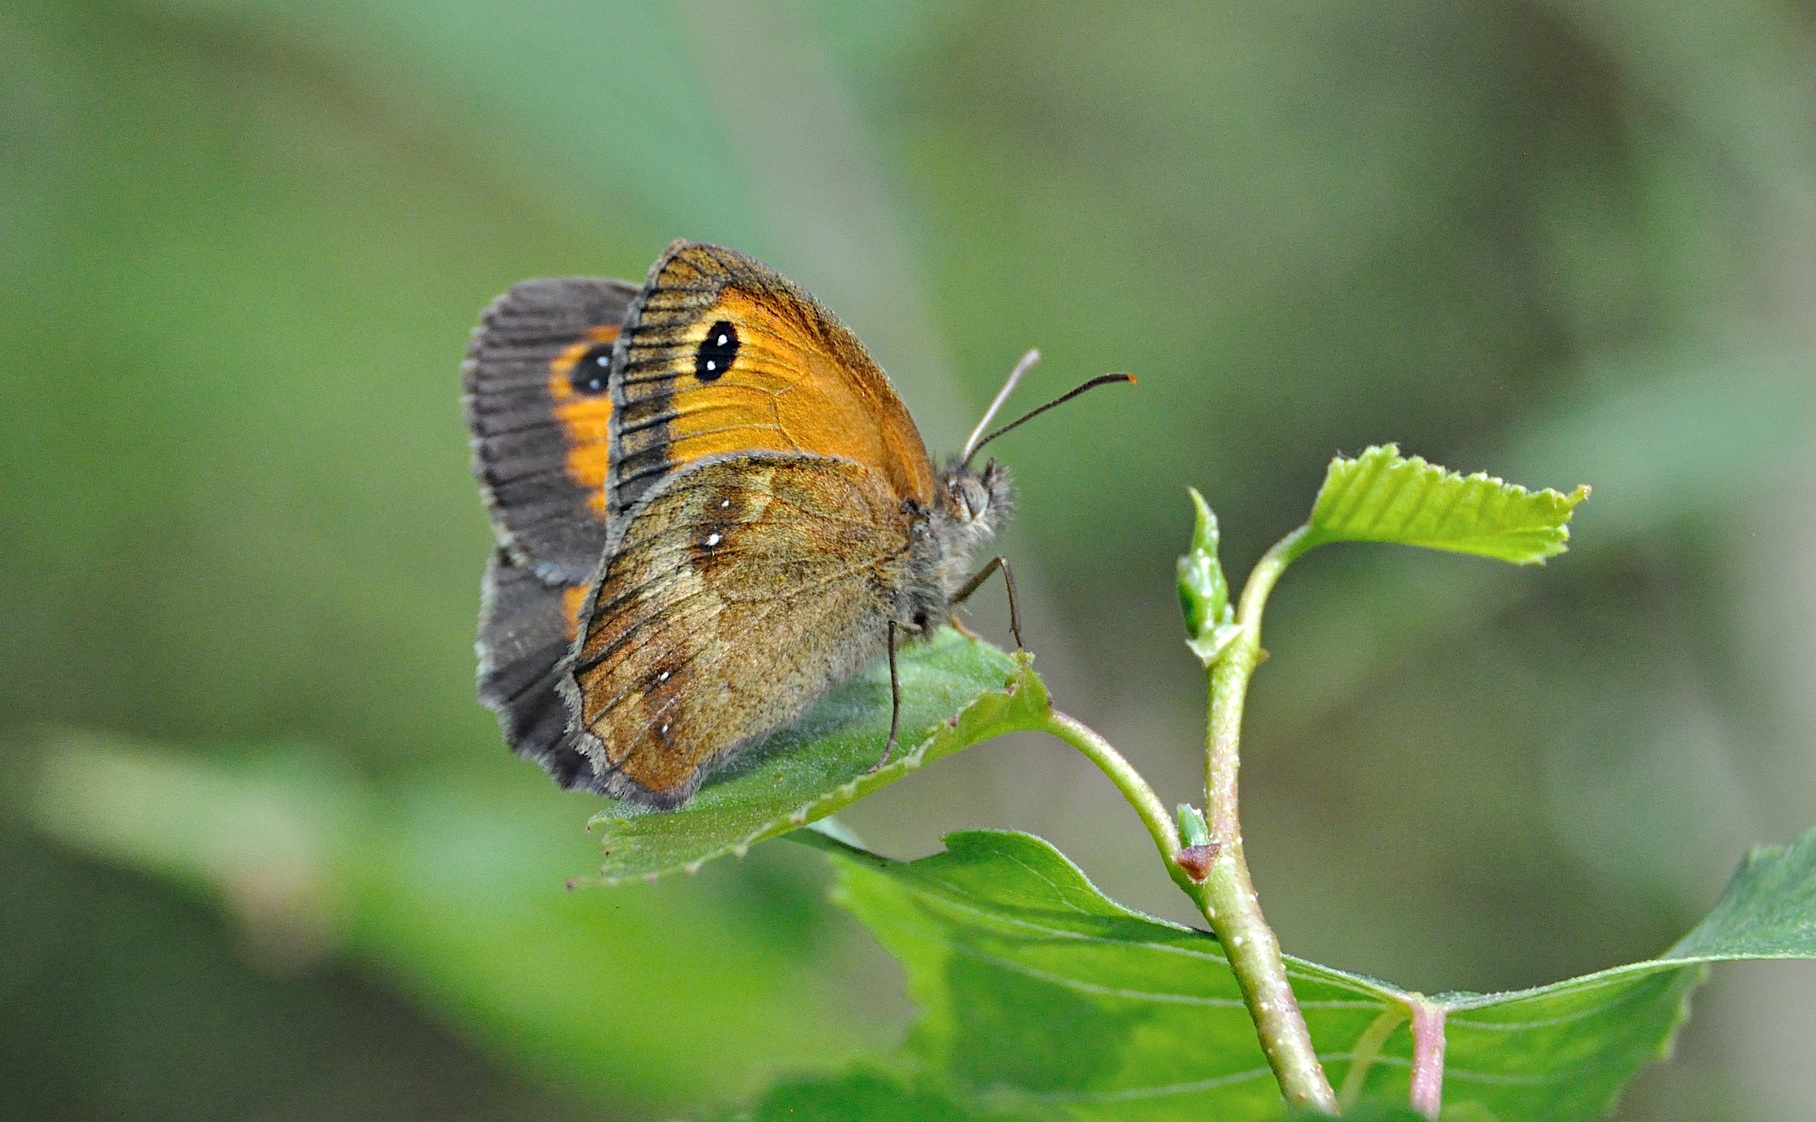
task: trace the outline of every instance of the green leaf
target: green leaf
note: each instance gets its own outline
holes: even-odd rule
[[[1013,832],[976,831],[950,835],[945,853],[902,864],[819,838],[840,865],[840,897],[902,963],[921,1015],[909,1046],[922,1071],[942,1076],[952,1097],[974,1110],[1010,1110],[1034,1119],[1272,1119],[1283,1107],[1233,977],[1213,936],[1125,909],[1101,895],[1076,867],[1043,840]],[[1288,971],[1320,1056],[1346,1101],[1386,1109],[1407,1104],[1411,1048],[1407,1017],[1416,1002],[1446,1013],[1445,1118],[1565,1122],[1600,1118],[1638,1068],[1664,1053],[1709,960],[1744,957],[1816,958],[1816,830],[1790,848],[1757,854],[1744,865],[1711,917],[1667,956],[1530,990],[1492,995],[1448,994],[1430,998],[1376,980],[1289,958]]]
[[[1753,850],[1738,868],[1719,903],[1701,923],[1660,958],[1669,961],[1697,961],[1796,958],[1816,958],[1816,830],[1808,831],[1788,847],[1764,847]]]
[[[926,1069],[943,1073],[955,1097],[976,1109],[1014,1110],[1041,1119],[1273,1118],[1282,1110],[1280,1098],[1221,948],[1206,934],[1135,913],[1104,898],[1064,856],[1039,839],[1019,833],[975,831],[949,835],[946,853],[905,864],[847,850],[839,852],[841,899],[906,967],[909,993],[923,1009],[910,1046]],[[1293,964],[1300,1000],[1318,1040],[1356,1041],[1387,1006],[1381,991],[1369,982],[1306,964]]]
[[[965,1109],[937,1091],[921,1088],[910,1088],[885,1075],[873,1071],[859,1070],[835,1076],[782,1081],[767,1092],[753,1109],[729,1117],[737,1122],[932,1122],[972,1122],[983,1117]],[[988,1116],[1000,1120],[1002,1115]]]
[[[706,784],[692,801],[675,811],[656,812],[618,802],[595,815],[589,824],[601,830],[605,855],[600,874],[607,883],[697,869],[706,861],[728,854],[742,855],[750,846],[813,822],[941,757],[1003,733],[1042,727],[1049,711],[1046,691],[1025,653],[1013,656],[947,629],[929,643],[904,650],[898,658],[902,702],[899,740],[889,764],[872,772],[887,743],[891,704],[887,666],[881,663],[832,692],[798,722],[776,732]]]
[[[836,1075],[779,1081],[750,1110],[719,1116],[726,1122],[980,1122],[1013,1122],[1035,1116],[967,1109],[936,1090],[926,1087],[910,1086],[872,1070],[860,1069]],[[1347,1122],[1426,1122],[1425,1117],[1405,1106],[1363,1104],[1343,1114]],[[1460,1112],[1454,1118],[1446,1113],[1447,1122],[1477,1122],[1476,1118]]]
[[[1370,447],[1357,457],[1334,459],[1316,501],[1301,551],[1326,542],[1345,541],[1389,542],[1473,554],[1521,564],[1533,564],[1564,551],[1572,509],[1590,495],[1586,485],[1566,495],[1550,489],[1534,492],[1480,472],[1465,477],[1416,457],[1402,458],[1394,444]]]

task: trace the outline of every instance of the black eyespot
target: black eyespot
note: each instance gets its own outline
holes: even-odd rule
[[[589,396],[596,396],[607,391],[612,352],[612,344],[602,343],[591,348],[577,360],[570,374],[570,383],[576,393]]]
[[[739,341],[736,329],[730,322],[721,320],[716,322],[710,327],[697,352],[695,362],[695,374],[700,381],[709,382],[721,377],[731,366],[738,353]]]

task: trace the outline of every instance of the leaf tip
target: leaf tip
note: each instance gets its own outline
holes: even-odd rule
[[[1196,487],[1187,486],[1188,494],[1193,504],[1196,520],[1195,537],[1202,537],[1208,529],[1210,533],[1217,533],[1215,516],[1202,494]]]

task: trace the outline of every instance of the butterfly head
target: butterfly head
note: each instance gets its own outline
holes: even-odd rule
[[[1021,378],[1040,356],[1036,349],[1025,354],[970,435],[961,452],[949,462],[940,479],[940,504],[931,521],[938,541],[939,583],[949,595],[964,584],[970,554],[975,547],[991,538],[1006,521],[1013,508],[1013,491],[1008,472],[991,458],[979,470],[970,466],[981,447],[1046,411],[1100,385],[1135,381],[1130,374],[1109,374],[1096,377],[993,431],[985,431]]]
[[[969,575],[970,558],[976,548],[993,537],[1006,523],[1014,505],[1013,487],[1008,471],[991,458],[978,470],[954,458],[940,478],[938,501],[931,520],[938,543],[939,583],[948,594],[962,585]]]
[[[979,471],[955,460],[943,475],[942,483],[950,516],[956,524],[976,527],[988,537],[1006,517],[1013,505],[1013,494],[1009,473],[992,458]]]

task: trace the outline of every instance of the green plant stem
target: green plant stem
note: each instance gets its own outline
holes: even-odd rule
[[[1057,711],[1050,711],[1045,730],[1078,750],[1101,769],[1141,817],[1156,845],[1165,864],[1177,880],[1182,876],[1173,860],[1181,848],[1176,826],[1159,798],[1138,771],[1103,737],[1074,718]]]
[[[1337,1099],[1318,1059],[1286,974],[1277,938],[1264,919],[1244,856],[1237,788],[1241,723],[1248,684],[1261,658],[1261,619],[1266,599],[1288,563],[1310,546],[1304,526],[1277,543],[1257,564],[1244,587],[1235,619],[1240,631],[1209,669],[1209,720],[1206,763],[1206,803],[1210,842],[1217,854],[1195,897],[1218,937],[1241,988],[1266,1057],[1289,1104],[1330,1114],[1338,1113]]]
[[[1209,670],[1210,718],[1207,737],[1206,790],[1210,844],[1216,856],[1201,883],[1179,865],[1180,839],[1174,821],[1151,787],[1117,750],[1093,730],[1063,713],[1051,711],[1044,730],[1073,746],[1099,767],[1143,819],[1170,875],[1203,911],[1224,949],[1255,1024],[1263,1050],[1289,1105],[1335,1115],[1338,1101],[1319,1062],[1287,978],[1277,939],[1263,917],[1243,854],[1237,794],[1241,718],[1249,680],[1261,659],[1260,622],[1266,599],[1288,563],[1313,544],[1303,526],[1276,544],[1257,564],[1244,589],[1235,618],[1239,631]]]

